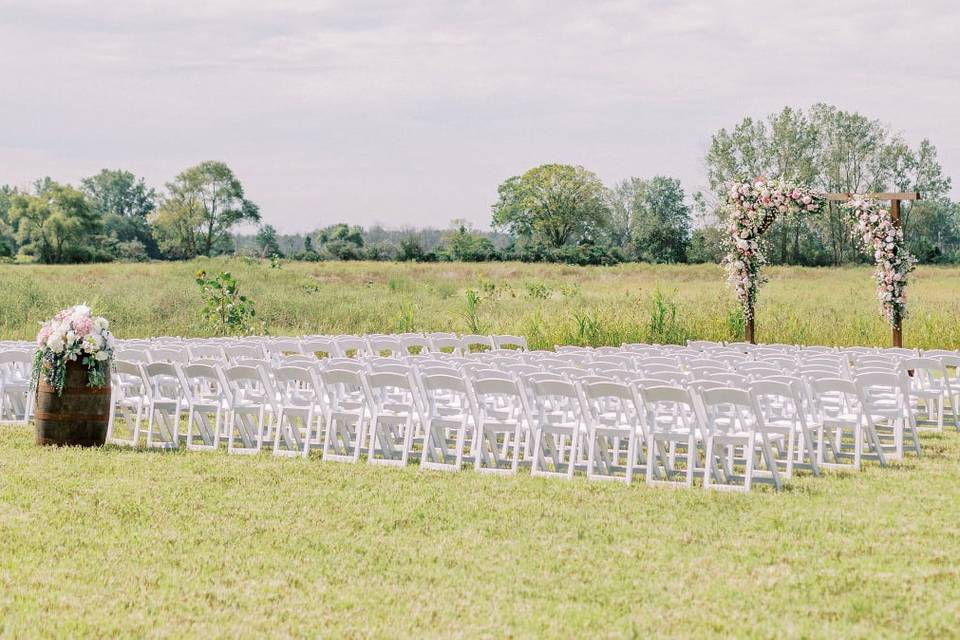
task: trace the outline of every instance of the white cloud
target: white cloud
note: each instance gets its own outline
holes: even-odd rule
[[[822,100],[884,120],[914,142],[928,136],[938,147],[946,170],[960,181],[960,121],[954,116],[960,81],[955,70],[960,13],[951,2],[875,3],[862,0],[843,2],[652,1],[634,2],[297,2],[49,2],[0,0],[0,66],[6,90],[0,108],[0,182],[25,183],[42,174],[73,181],[106,167],[127,167],[160,184],[193,162],[217,157],[234,167],[269,221],[284,230],[304,230],[339,220],[442,226],[454,217],[467,217],[485,226],[498,182],[541,161],[581,162],[610,182],[628,175],[676,174],[690,191],[704,186],[703,156],[710,134],[748,114],[763,115],[784,105],[805,106]]]

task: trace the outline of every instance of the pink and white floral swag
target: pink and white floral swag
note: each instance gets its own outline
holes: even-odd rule
[[[860,195],[855,195],[843,206],[851,216],[854,225],[850,234],[865,252],[872,253],[876,266],[874,273],[877,284],[877,293],[881,306],[882,314],[892,326],[899,327],[907,314],[906,305],[907,276],[914,268],[916,260],[906,248],[902,229],[895,224],[890,213],[879,201]]]
[[[729,186],[727,200],[729,212],[727,225],[728,245],[724,263],[728,276],[727,282],[733,288],[740,303],[745,317],[749,318],[753,311],[759,288],[764,281],[760,273],[761,267],[766,262],[762,250],[761,237],[777,218],[781,216],[822,213],[826,202],[823,196],[812,191],[809,187],[790,184],[783,180],[768,180],[763,177],[750,182],[734,183]]]

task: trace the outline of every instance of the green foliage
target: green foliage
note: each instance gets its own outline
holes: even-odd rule
[[[528,297],[534,299],[549,299],[552,293],[545,283],[537,281],[531,281],[526,284],[527,292]]]
[[[687,336],[678,319],[678,305],[675,300],[665,294],[658,284],[650,298],[648,307],[649,317],[647,328],[646,342],[657,344],[684,344]]]
[[[102,222],[83,193],[72,187],[61,185],[48,179],[38,182],[35,195],[16,193],[11,197],[8,215],[17,232],[17,240],[25,254],[34,256],[39,262],[52,263],[85,262],[110,259],[96,248],[95,239],[102,227]]]
[[[395,322],[395,331],[398,333],[412,333],[417,331],[415,319],[416,313],[416,308],[410,301],[402,301],[399,306],[398,313]]]
[[[745,339],[746,325],[746,319],[744,311],[741,305],[736,305],[727,310],[726,319],[727,334],[729,337],[725,340],[732,341],[739,341]]]
[[[201,315],[218,335],[242,335],[251,333],[250,322],[256,314],[253,302],[240,293],[239,283],[230,272],[222,272],[210,278],[204,270],[199,270],[195,276],[195,280],[200,289],[204,302]]]
[[[271,225],[267,224],[260,227],[256,235],[256,243],[260,257],[275,257],[280,258],[284,256],[280,248],[278,242],[276,229]]]
[[[454,223],[455,229],[445,235],[443,249],[440,256],[445,260],[472,262],[481,262],[498,259],[499,253],[490,240],[482,235],[473,231],[468,222],[457,219]]]
[[[690,241],[690,209],[685,202],[685,193],[678,179],[661,176],[657,176],[649,180],[643,180],[635,177],[622,181],[611,190],[611,239],[616,245],[627,248],[631,255],[642,261],[658,263],[686,262],[687,247]]]
[[[511,177],[498,187],[498,200],[493,206],[493,224],[497,227],[508,229],[513,236],[528,242],[541,243],[551,248],[597,240],[607,224],[609,215],[605,188],[597,176],[583,167],[557,164],[546,164],[534,168],[519,176]]]
[[[482,318],[481,311],[483,298],[477,290],[472,289],[468,289],[465,294],[465,307],[462,315],[466,323],[467,332],[473,334],[484,334],[488,332],[489,324]]]
[[[166,186],[168,193],[157,212],[151,216],[151,222],[161,248],[171,257],[190,258],[200,255],[209,256],[227,251],[230,247],[229,233],[238,224],[245,222],[260,222],[259,207],[245,198],[243,187],[232,171],[224,162],[206,161],[184,171]]]

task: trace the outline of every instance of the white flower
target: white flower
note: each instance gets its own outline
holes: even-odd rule
[[[109,358],[109,354],[105,351],[99,351],[95,354],[94,358],[98,361],[103,361],[108,359]]]
[[[63,352],[65,346],[62,335],[58,334],[53,334],[48,338],[47,343],[47,347],[53,352],[58,354]]]

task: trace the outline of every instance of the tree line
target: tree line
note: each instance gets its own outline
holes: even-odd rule
[[[687,194],[678,179],[666,176],[632,177],[609,186],[583,166],[544,164],[500,183],[491,211],[491,231],[477,231],[465,220],[455,219],[447,229],[388,229],[336,223],[305,234],[284,235],[262,222],[259,207],[246,197],[242,184],[226,164],[210,160],[184,170],[159,191],[127,170],[106,170],[82,180],[77,187],[42,178],[26,189],[0,185],[0,257],[28,259],[46,263],[195,258],[233,253],[313,261],[330,260],[486,261],[495,260],[548,261],[578,264],[611,264],[628,261],[679,263],[719,261],[723,253],[724,184],[760,176],[800,181],[829,192],[920,191],[924,200],[904,204],[902,219],[908,246],[921,262],[960,262],[960,205],[948,198],[952,180],[943,173],[934,145],[924,138],[915,149],[879,121],[820,103],[806,110],[787,107],[762,119],[749,118],[713,134],[705,157],[710,191]],[[839,208],[833,205],[820,219],[778,221],[768,233],[770,261],[783,264],[834,265],[863,260],[850,239],[847,224]],[[238,225],[258,224],[256,234],[237,234]]]

